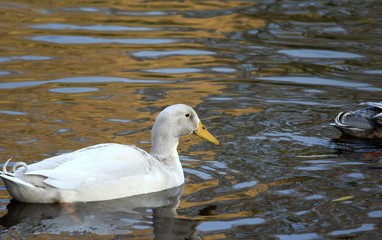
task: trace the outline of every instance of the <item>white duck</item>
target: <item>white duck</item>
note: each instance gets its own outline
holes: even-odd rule
[[[150,154],[135,146],[111,143],[99,144],[61,155],[49,158],[33,164],[28,165],[22,162],[15,163],[11,172],[7,171],[8,160],[3,166],[0,176],[3,180],[7,189],[12,197],[18,201],[36,203],[77,202],[98,201],[114,199],[160,191],[182,185],[184,181],[184,175],[177,151],[178,140],[181,136],[194,133],[200,137],[215,144],[219,144],[218,140],[206,130],[193,108],[183,104],[177,104],[165,108],[156,118],[152,131],[152,144]]]

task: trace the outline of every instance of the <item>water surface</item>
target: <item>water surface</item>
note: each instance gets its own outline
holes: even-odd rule
[[[220,139],[221,146],[214,146],[191,136],[184,137],[178,147],[187,182],[184,187],[157,194],[91,204],[75,204],[67,206],[23,204],[12,201],[1,182],[0,189],[1,238],[69,238],[190,239],[381,239],[381,178],[382,142],[340,138],[339,133],[328,125],[339,111],[356,109],[362,101],[380,101],[382,86],[381,5],[379,1],[300,1],[286,0],[281,1],[204,1],[200,2],[112,1],[1,1],[0,6],[0,113],[1,129],[0,153],[2,161],[11,158],[29,163],[91,145],[106,142],[133,144],[148,150],[150,146],[150,130],[157,113],[169,104],[184,103],[193,106],[209,130]]]

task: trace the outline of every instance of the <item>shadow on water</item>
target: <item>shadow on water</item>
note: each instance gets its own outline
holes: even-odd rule
[[[34,204],[18,202],[13,200],[7,206],[8,213],[0,219],[0,223],[3,227],[2,232],[15,231],[22,228],[22,232],[18,233],[17,237],[27,237],[34,234],[71,234],[75,233],[79,235],[93,234],[102,235],[114,235],[135,234],[144,237],[154,237],[156,239],[181,239],[192,238],[198,221],[182,219],[178,219],[176,211],[179,204],[179,198],[183,191],[183,186],[155,193],[108,201],[83,203],[53,204]]]
[[[349,137],[345,135],[342,135],[338,138],[332,139],[331,142],[338,155],[343,158],[346,158],[366,163],[373,163],[377,164],[378,162],[382,162],[382,140],[376,139],[366,139]],[[376,165],[370,168],[377,169],[382,169],[381,166]]]

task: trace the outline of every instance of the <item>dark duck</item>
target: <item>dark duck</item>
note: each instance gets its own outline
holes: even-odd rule
[[[359,110],[340,112],[336,117],[334,123],[331,123],[331,125],[337,128],[344,135],[361,138],[378,138],[382,139],[382,102],[365,102],[360,104],[368,106]]]

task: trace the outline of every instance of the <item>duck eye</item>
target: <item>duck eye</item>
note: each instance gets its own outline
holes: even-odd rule
[[[184,115],[186,116],[185,117],[189,118],[190,116],[190,114],[188,113]]]

